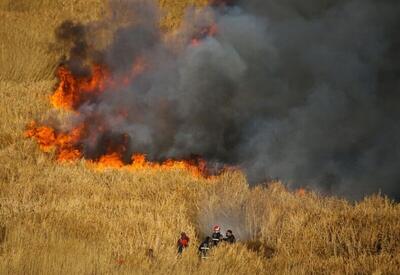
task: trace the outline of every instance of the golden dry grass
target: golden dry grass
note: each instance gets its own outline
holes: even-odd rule
[[[176,274],[364,274],[400,274],[400,206],[381,196],[371,196],[356,204],[336,198],[322,197],[310,192],[303,195],[288,192],[279,182],[250,189],[240,172],[230,172],[212,180],[197,179],[182,171],[159,171],[145,170],[134,173],[111,170],[101,173],[88,169],[84,162],[71,165],[56,165],[50,156],[42,153],[33,141],[24,139],[22,134],[26,124],[33,119],[45,119],[51,111],[48,99],[55,81],[53,71],[62,52],[48,50],[53,38],[54,27],[67,18],[85,22],[93,20],[103,13],[102,1],[28,0],[8,1],[0,0],[0,32],[1,36],[0,77],[0,274]],[[227,220],[242,232],[242,240],[237,245],[215,249],[208,260],[200,261],[196,253],[198,242],[211,223]],[[168,11],[164,26],[169,27],[177,25],[187,1],[183,0],[159,0]],[[176,258],[175,241],[183,229],[192,237],[191,247],[180,260]],[[154,249],[154,256],[148,256],[148,249]]]

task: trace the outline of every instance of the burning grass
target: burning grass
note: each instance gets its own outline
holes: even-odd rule
[[[135,56],[131,66],[123,71],[117,70],[112,71],[106,63],[102,64],[96,63],[87,52],[89,47],[84,35],[87,31],[84,26],[66,20],[57,30],[57,37],[65,43],[72,43],[69,59],[65,60],[66,64],[60,65],[57,71],[58,84],[50,99],[52,106],[57,109],[66,111],[76,115],[80,121],[67,129],[60,127],[60,123],[39,125],[34,120],[29,124],[25,133],[26,137],[35,139],[43,152],[55,152],[58,162],[73,162],[82,159],[88,160],[88,166],[100,171],[109,168],[133,171],[140,169],[167,170],[186,170],[194,176],[208,178],[212,176],[211,171],[206,162],[200,157],[192,155],[177,159],[167,158],[152,160],[147,159],[146,152],[135,152],[130,149],[133,137],[127,133],[114,130],[117,119],[121,125],[131,123],[128,117],[133,115],[141,117],[143,114],[131,110],[133,106],[128,109],[119,108],[109,117],[101,111],[97,111],[92,105],[97,106],[101,100],[102,96],[107,93],[124,93],[127,99],[132,93],[141,93],[135,90],[133,83],[151,67],[145,56],[139,55]],[[206,38],[215,36],[218,31],[217,24],[210,21],[210,24],[199,28],[187,40],[186,47],[198,47]],[[106,54],[96,51],[96,55],[105,58]],[[138,118],[133,125],[139,125],[143,122]],[[222,169],[212,169],[215,174],[221,173]],[[161,38],[169,37],[169,33],[162,33]],[[92,109],[85,112],[85,107]],[[76,117],[68,120],[75,121]],[[77,37],[80,32],[82,37]]]
[[[239,171],[231,171],[207,180],[202,177],[195,177],[179,169],[152,169],[142,155],[135,156],[132,162],[145,167],[132,173],[123,169],[106,169],[103,174],[87,168],[87,162],[77,161],[70,165],[59,165],[41,151],[36,144],[22,137],[27,122],[33,118],[44,119],[51,106],[47,97],[55,82],[46,80],[55,67],[46,65],[48,60],[37,55],[39,45],[50,43],[55,23],[44,26],[37,33],[28,27],[38,15],[27,13],[21,18],[21,11],[2,11],[8,15],[0,28],[8,33],[15,18],[19,18],[17,27],[32,32],[28,38],[19,33],[12,34],[21,42],[28,57],[31,50],[33,60],[43,60],[44,66],[33,66],[30,59],[19,59],[22,84],[14,81],[20,79],[13,71],[13,62],[8,63],[10,68],[2,70],[2,77],[9,79],[0,82],[0,249],[0,274],[112,274],[130,273],[147,274],[230,274],[263,274],[267,273],[290,274],[400,274],[400,205],[380,196],[372,196],[356,203],[332,197],[323,197],[310,191],[300,190],[296,193],[290,192],[279,183],[249,188],[244,176]],[[214,223],[233,216],[238,228],[247,234],[236,246],[217,248],[207,261],[200,261],[196,254],[197,245],[203,234],[208,232],[208,225],[200,222],[200,217],[206,218],[205,223]],[[38,144],[56,158],[60,156],[55,147],[60,150],[74,144],[74,135],[80,136],[79,130],[73,135],[36,125],[27,134],[50,137],[50,141]],[[183,229],[193,238],[190,248],[178,261],[175,246],[176,240]],[[41,15],[51,14],[67,18],[71,6],[61,1],[51,2],[60,3],[56,10],[48,11],[43,7]],[[92,6],[81,2],[79,14],[92,15]],[[21,44],[8,45],[4,46],[17,51]],[[110,155],[109,159],[120,165],[118,156]],[[20,1],[29,6],[33,1]],[[186,1],[174,1],[183,5]],[[10,52],[10,60],[16,53]],[[154,251],[150,258],[149,249]]]
[[[159,163],[148,161],[144,154],[136,154],[132,155],[131,162],[128,164],[123,161],[120,154],[117,152],[111,152],[101,156],[96,160],[87,162],[89,168],[102,171],[107,168],[122,169],[129,171],[136,171],[142,169],[148,169],[156,171],[163,170],[180,170],[189,172],[196,177],[202,177],[209,178],[213,177],[208,173],[206,162],[200,158],[193,158],[189,160],[173,160],[169,159]],[[82,154],[76,145],[81,137],[84,126],[75,128],[69,133],[57,133],[53,128],[46,126],[36,126],[36,122],[32,122],[29,126],[29,129],[25,131],[25,136],[31,138],[35,138],[43,151],[48,153],[56,149],[57,160],[61,163],[72,162],[82,159]]]

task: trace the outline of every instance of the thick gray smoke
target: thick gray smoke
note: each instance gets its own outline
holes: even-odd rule
[[[129,138],[127,157],[134,152],[147,153],[150,159],[184,158],[194,154],[216,162],[242,166],[251,182],[258,182],[273,178],[280,178],[293,187],[308,186],[324,192],[356,198],[368,193],[381,191],[394,197],[400,197],[400,132],[399,37],[396,32],[400,27],[400,1],[346,0],[309,0],[305,1],[285,0],[249,0],[241,4],[210,7],[200,11],[189,9],[181,29],[170,35],[161,34],[158,25],[158,11],[152,6],[131,1],[124,2],[124,11],[131,10],[133,19],[115,31],[112,43],[100,53],[88,53],[89,49],[77,50],[80,46],[86,47],[96,40],[94,29],[106,26],[108,22],[100,22],[73,36],[64,35],[74,26],[64,25],[64,34],[59,37],[73,40],[74,49],[73,62],[75,67],[80,56],[100,59],[108,65],[115,74],[126,72],[138,58],[146,59],[146,70],[127,87],[108,90],[95,100],[80,106],[81,115],[73,118],[77,122],[90,120],[93,130],[84,145],[87,157],[96,157],[104,152],[103,140],[111,140],[117,144],[122,134],[127,134]],[[218,32],[208,36],[203,33],[215,19]],[[101,135],[97,130],[99,124],[108,126],[109,132]],[[112,4],[114,15],[118,17],[118,5]],[[201,43],[190,43],[194,37]],[[121,109],[128,114],[121,116]]]

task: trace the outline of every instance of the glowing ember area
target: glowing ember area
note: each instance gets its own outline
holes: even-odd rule
[[[132,171],[143,169],[162,170],[185,170],[190,172],[193,176],[200,177],[209,177],[207,170],[206,162],[202,159],[184,160],[167,160],[161,163],[153,162],[147,160],[145,154],[136,154],[132,156],[132,162],[129,164],[125,164],[118,153],[114,152],[103,156],[96,162],[94,161],[90,161],[90,166],[100,170],[108,168],[121,168],[125,170]]]
[[[132,157],[131,163],[124,163],[120,153],[116,152],[111,152],[100,157],[97,161],[93,160],[88,161],[90,166],[98,170],[102,170],[108,168],[121,168],[132,171],[140,169],[174,170],[179,169],[188,171],[193,175],[197,177],[209,177],[207,170],[207,166],[204,160],[197,158],[190,160],[167,160],[161,163],[153,162],[147,160],[145,154],[134,154]],[[37,126],[35,122],[32,122],[29,126],[24,135],[29,138],[34,138],[44,152],[56,151],[57,159],[60,162],[68,162],[75,161],[81,158],[82,154],[79,149],[79,140],[83,132],[83,127],[76,128],[69,133],[65,133],[61,132],[57,133],[55,129],[47,126]]]
[[[132,171],[140,169],[171,170],[186,170],[196,177],[209,177],[206,162],[199,158],[194,158],[191,160],[167,160],[160,163],[148,161],[144,154],[135,154],[132,156],[131,163],[125,163],[122,158],[121,153],[117,152],[112,152],[100,156],[98,160],[89,160],[89,166],[98,170],[102,170],[108,168],[121,168]],[[70,133],[58,132],[53,128],[46,126],[39,126],[33,121],[28,127],[24,135],[29,138],[34,138],[44,152],[50,152],[55,150],[58,162],[68,162],[75,161],[82,158],[82,153],[79,147],[79,141],[84,131],[84,127],[75,128]]]

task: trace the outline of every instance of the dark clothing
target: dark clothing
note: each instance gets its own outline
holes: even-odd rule
[[[223,240],[228,243],[232,244],[236,242],[236,240],[234,236],[235,235],[231,235],[226,237],[223,239]]]
[[[200,251],[205,248],[210,248],[212,244],[211,243],[211,239],[212,238],[208,237],[200,244],[199,248],[199,252]]]
[[[219,232],[214,232],[211,237],[212,243],[215,246],[217,246],[222,239],[223,239],[223,235]]]
[[[212,245],[212,242],[210,237],[208,235],[205,240],[200,244],[199,249],[200,256],[203,258],[206,258],[207,256],[207,254]]]

